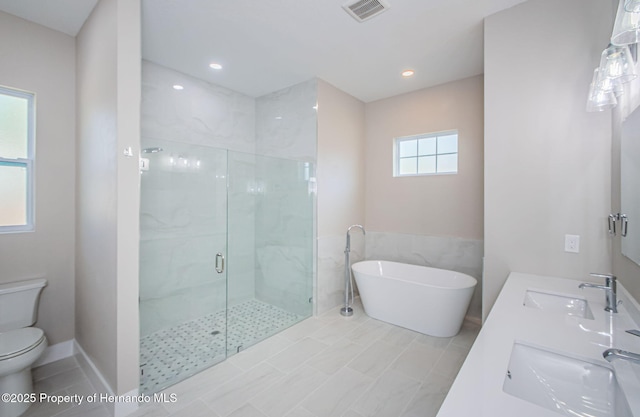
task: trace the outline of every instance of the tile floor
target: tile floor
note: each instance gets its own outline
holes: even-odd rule
[[[257,342],[284,329],[301,320],[302,316],[289,312],[277,307],[254,299],[250,299],[230,307],[228,311],[222,310],[142,337],[140,344],[141,367],[144,372],[141,377],[140,393],[153,393],[165,388],[173,381],[179,380],[224,360],[226,350],[228,356],[231,356],[244,346],[252,346]]]
[[[44,393],[51,395],[77,395],[85,397],[93,395],[96,391],[74,357],[70,357],[33,369],[32,374],[34,381],[34,389],[37,394]],[[57,404],[49,402],[36,402],[20,417],[51,417],[55,416],[74,417],[110,417],[110,414],[104,404],[89,404],[85,402],[79,405],[68,402],[61,402]]]
[[[372,319],[363,314],[358,305],[354,317],[344,318],[335,309],[326,314],[305,320],[217,365],[163,391],[169,401],[146,404],[135,412],[131,417],[364,417],[375,416],[404,417],[416,416],[424,417],[435,416],[479,331],[479,327],[466,323],[460,333],[452,338],[438,338],[427,336]],[[35,388],[40,392],[88,395],[94,391],[73,357],[34,369]],[[29,417],[45,416],[54,417],[107,417],[108,413],[103,405],[85,404],[78,406],[62,405],[57,407],[35,404],[24,416]],[[172,394],[177,401],[171,402]]]

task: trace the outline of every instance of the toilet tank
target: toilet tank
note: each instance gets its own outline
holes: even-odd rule
[[[32,326],[37,321],[37,316],[40,293],[47,283],[46,279],[41,278],[9,283],[0,284],[0,332]]]

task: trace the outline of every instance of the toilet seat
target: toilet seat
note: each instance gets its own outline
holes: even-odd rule
[[[0,333],[0,361],[10,359],[23,354],[33,349],[43,342],[45,338],[44,332],[41,329],[32,327],[27,327]]]

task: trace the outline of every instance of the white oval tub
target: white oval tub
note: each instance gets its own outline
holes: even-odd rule
[[[456,335],[460,329],[477,283],[476,279],[468,275],[452,271],[434,268],[387,261],[378,261],[373,260],[354,263],[352,268],[365,312],[370,317],[425,334],[440,337],[450,337]]]

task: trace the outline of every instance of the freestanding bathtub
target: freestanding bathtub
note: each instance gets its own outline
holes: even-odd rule
[[[370,317],[425,334],[440,337],[451,337],[459,332],[478,280],[471,276],[453,271],[394,262],[372,260],[353,263],[352,268],[365,312]]]

